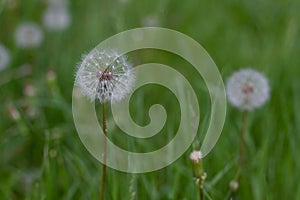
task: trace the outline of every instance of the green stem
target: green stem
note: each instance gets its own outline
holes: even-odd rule
[[[204,200],[204,188],[203,184],[204,183],[200,183],[200,200]],[[202,180],[200,181],[202,182]]]
[[[243,166],[244,153],[245,143],[245,138],[247,123],[247,113],[245,110],[242,115],[242,120],[241,131],[240,140],[239,153],[238,166],[240,173],[241,173]],[[240,179],[241,175],[239,174],[238,178],[238,182],[240,182]]]
[[[106,178],[106,170],[107,152],[107,141],[106,137],[107,135],[106,118],[106,104],[104,103],[102,104],[103,120],[103,131],[104,135],[103,150],[103,160],[102,173],[102,177],[100,189],[100,200],[104,200],[104,194]]]

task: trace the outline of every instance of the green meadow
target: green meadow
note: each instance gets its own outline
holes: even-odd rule
[[[69,12],[71,20],[69,26],[61,30],[49,30],[43,20],[44,12],[50,3],[45,0],[0,0],[0,43],[9,51],[10,61],[0,72],[0,199],[7,200],[24,199],[28,200],[43,199],[49,200],[62,199],[99,199],[102,164],[89,153],[79,138],[73,119],[72,108],[72,93],[76,71],[83,55],[88,53],[102,41],[122,31],[145,26],[157,26],[176,30],[192,38],[204,47],[216,64],[225,84],[232,73],[243,68],[252,68],[262,73],[268,78],[270,87],[270,100],[260,108],[248,113],[245,142],[244,160],[238,192],[231,192],[228,183],[236,177],[242,117],[242,112],[227,103],[226,119],[221,136],[213,149],[202,161],[207,176],[204,185],[204,198],[215,200],[229,199],[254,200],[300,199],[300,163],[298,146],[300,141],[300,2],[296,0],[253,0],[204,1],[192,0],[183,1],[175,0],[102,0],[68,1],[63,5]],[[199,129],[195,141],[183,155],[169,166],[156,171],[138,174],[121,172],[108,167],[105,190],[105,199],[154,200],[182,200],[199,199],[199,190],[193,178],[193,172],[189,157],[192,150],[199,148],[209,124],[211,104],[208,91],[203,79],[186,60],[172,53],[153,49],[143,49],[128,53],[127,60],[135,66],[152,62],[167,64],[177,70],[189,80],[199,100],[200,114]],[[168,117],[165,125],[156,136],[145,139],[138,139],[129,136],[116,127],[109,106],[107,113],[109,139],[125,150],[136,152],[146,152],[153,151],[168,144],[176,134],[180,121],[180,107],[179,102],[171,91],[157,84],[148,84],[135,91],[131,99],[130,112],[134,121],[139,125],[144,126],[150,122],[149,109],[154,104],[161,104],[166,110]],[[16,41],[16,27],[23,22],[33,22],[40,27],[43,37],[40,44],[33,48],[21,48]],[[100,123],[102,112],[100,103],[96,102],[97,115]]]

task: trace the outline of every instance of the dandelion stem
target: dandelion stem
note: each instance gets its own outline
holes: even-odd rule
[[[204,200],[204,187],[202,182],[204,181],[201,180],[199,185],[200,187],[199,186],[200,190],[200,200]]]
[[[247,122],[247,113],[245,110],[242,115],[242,121],[240,137],[239,155],[238,162],[238,167],[240,172],[240,174],[243,166],[244,153],[245,143],[245,137]],[[240,179],[241,175],[239,174],[238,178],[238,182],[240,182]]]
[[[107,141],[106,137],[107,135],[106,118],[106,104],[104,103],[102,103],[102,110],[103,116],[102,120],[103,124],[102,123],[103,130],[104,136],[105,134],[103,145],[103,160],[102,173],[102,177],[100,189],[100,200],[104,200],[104,194],[106,178],[106,169],[107,151]]]

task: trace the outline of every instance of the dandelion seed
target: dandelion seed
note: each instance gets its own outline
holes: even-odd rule
[[[269,98],[269,84],[267,78],[262,74],[252,69],[244,69],[234,73],[228,80],[226,88],[228,98],[230,103],[234,106],[240,109],[249,111],[262,106]]]
[[[21,48],[34,48],[40,46],[43,40],[43,33],[40,27],[36,24],[32,22],[25,22],[17,26],[17,27],[15,31],[15,41],[18,47],[19,46]]]
[[[0,71],[1,71],[8,67],[8,66],[10,62],[10,55],[7,49],[4,45],[0,44]]]
[[[43,23],[45,27],[49,30],[53,31],[64,30],[64,29],[68,28],[71,22],[71,16],[67,8],[62,7],[50,6],[44,11],[43,18]]]
[[[120,55],[115,51],[100,51],[95,49],[83,59],[76,74],[76,78],[75,83],[80,89],[82,93],[86,96],[93,102],[96,98],[102,103],[108,101],[116,102],[124,98],[125,95],[131,92],[131,91],[135,78],[131,65],[126,61],[125,57]]]

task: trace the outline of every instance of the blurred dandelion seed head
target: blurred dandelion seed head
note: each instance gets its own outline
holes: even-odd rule
[[[242,110],[247,110],[249,111],[260,107],[269,99],[270,93],[269,85],[268,80],[264,75],[252,69],[244,69],[234,73],[228,80],[226,88],[227,93],[229,101],[233,106],[238,108]]]
[[[69,1],[67,0],[45,0],[48,5],[52,6],[63,7],[68,5],[69,3]]]
[[[16,105],[14,105],[11,103],[10,102],[7,106],[7,108],[9,115],[12,119],[16,121],[20,119],[21,117],[19,112],[15,106]]]
[[[135,76],[132,69],[132,66],[127,62],[125,57],[120,55],[115,51],[100,51],[95,49],[91,53],[84,57],[82,62],[79,66],[76,76],[75,84],[79,87],[81,92],[92,101],[98,99],[102,103],[108,101],[117,102],[124,98],[126,94],[130,93],[135,79]]]
[[[40,27],[36,24],[32,22],[23,22],[22,24],[18,25],[15,31],[15,41],[17,46],[21,48],[34,48],[40,46],[43,40],[43,33]]]
[[[1,71],[8,67],[8,66],[10,62],[10,54],[7,49],[4,45],[0,44],[0,71]]]
[[[33,97],[34,96],[36,92],[36,87],[35,89],[34,85],[31,84],[33,83],[29,83],[25,84],[25,85],[23,89],[23,92],[25,96],[29,97]]]
[[[199,163],[202,158],[202,154],[201,151],[198,151],[194,150],[190,155],[190,161],[196,164],[197,163]]]
[[[25,170],[23,174],[22,175],[21,179],[23,187],[22,188],[25,192],[29,192],[33,186],[36,181],[38,180],[41,175],[41,170],[36,168],[33,169]]]
[[[234,192],[236,192],[238,190],[239,186],[239,182],[235,180],[231,180],[233,181],[230,181],[229,186],[230,190]]]
[[[45,27],[49,30],[56,31],[60,30],[64,30],[69,27],[69,26],[71,22],[71,16],[67,8],[62,7],[50,6],[45,10],[45,11],[43,15],[43,23]]]

